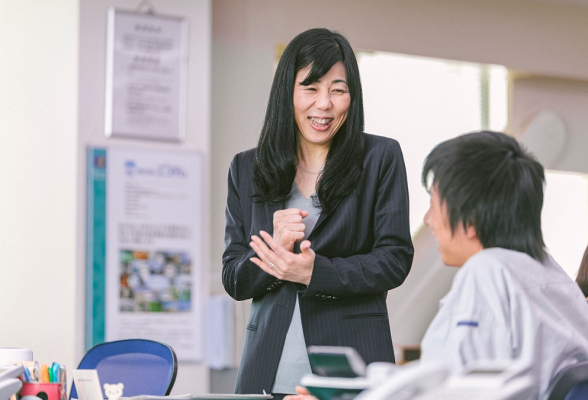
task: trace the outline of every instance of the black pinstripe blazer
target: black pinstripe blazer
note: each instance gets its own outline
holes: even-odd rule
[[[405,167],[399,143],[392,139],[365,134],[366,143],[362,177],[356,190],[338,203],[330,213],[321,213],[315,227],[308,238],[317,256],[309,286],[279,280],[263,271],[248,260],[255,255],[249,245],[251,236],[262,230],[273,233],[273,213],[284,206],[252,202],[250,197],[252,193],[251,172],[255,149],[237,154],[232,161],[229,173],[225,241],[226,247],[223,257],[223,284],[227,292],[236,300],[253,299],[236,386],[236,393],[253,393],[270,392],[294,309],[296,295],[299,299],[303,329],[306,345],[352,346],[357,349],[367,363],[394,360],[386,303],[387,291],[402,284],[410,269],[414,253],[409,228],[409,209]]]

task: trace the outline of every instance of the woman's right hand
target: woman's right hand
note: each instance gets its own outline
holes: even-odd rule
[[[285,249],[288,251],[293,251],[294,245],[295,242],[303,240],[305,227],[302,219],[308,215],[308,212],[297,208],[290,208],[292,209],[279,210],[274,213],[273,220],[273,239]]]

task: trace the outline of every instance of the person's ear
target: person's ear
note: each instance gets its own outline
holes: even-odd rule
[[[465,230],[466,238],[471,240],[472,239],[478,239],[476,230],[474,226],[470,224],[467,224],[465,228]]]

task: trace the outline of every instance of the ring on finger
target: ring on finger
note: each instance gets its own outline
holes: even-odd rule
[[[274,268],[275,264],[272,262],[270,262],[269,265],[270,268]]]

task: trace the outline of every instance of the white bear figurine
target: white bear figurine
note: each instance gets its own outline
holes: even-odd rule
[[[117,400],[121,398],[119,397],[122,397],[124,385],[122,384],[124,383],[112,384],[105,383],[103,386],[108,400]]]

